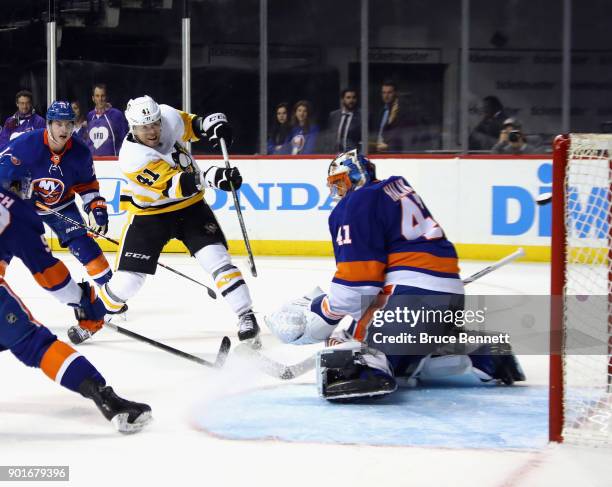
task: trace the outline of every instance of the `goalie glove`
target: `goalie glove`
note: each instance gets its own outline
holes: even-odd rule
[[[332,320],[323,316],[319,311],[325,295],[321,289],[317,287],[305,296],[284,305],[280,310],[264,316],[264,321],[276,337],[285,343],[300,345],[316,343],[326,340],[332,333],[340,320]]]
[[[232,129],[228,122],[226,115],[222,113],[215,113],[205,116],[207,117],[196,117],[193,119],[192,126],[194,133],[200,138],[206,137],[214,149],[220,146],[219,138],[224,138],[227,148],[231,146],[233,138],[232,137]]]
[[[108,217],[106,201],[102,198],[96,198],[86,205],[85,210],[88,215],[89,226],[94,231],[103,235],[108,231]]]
[[[212,166],[204,172],[200,174],[200,184],[204,187],[216,188],[225,191],[231,191],[231,184],[236,191],[242,186],[242,177],[238,169],[234,167],[229,169]]]

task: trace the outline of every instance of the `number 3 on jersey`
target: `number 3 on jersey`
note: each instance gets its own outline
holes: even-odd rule
[[[339,247],[340,246],[353,243],[350,237],[350,226],[348,225],[341,225],[338,229],[338,231],[336,241]]]
[[[402,212],[402,235],[408,240],[416,240],[422,237],[428,240],[443,238],[444,236],[443,232],[436,221],[430,216],[425,217],[423,213],[424,208],[419,205],[411,196],[405,196],[401,198]]]

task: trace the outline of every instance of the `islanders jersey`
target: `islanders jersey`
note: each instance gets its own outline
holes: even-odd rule
[[[69,271],[63,263],[54,257],[46,243],[42,221],[29,204],[16,197],[11,193],[0,189],[0,284],[3,284],[4,270],[13,257],[19,257],[30,271],[38,284],[51,293],[62,303],[79,303],[82,295],[81,289],[71,277]]]
[[[199,140],[192,130],[192,121],[195,116],[161,104],[161,130],[160,143],[157,147],[152,148],[140,143],[130,133],[125,139],[119,154],[119,161],[121,169],[128,181],[127,187],[121,192],[121,208],[128,211],[132,214],[147,215],[163,213],[182,209],[203,200],[203,192],[186,183],[181,177],[194,170],[193,161],[183,145],[186,142]]]
[[[35,198],[48,207],[58,211],[72,204],[76,193],[82,198],[84,209],[92,200],[100,198],[99,185],[96,176],[91,153],[85,144],[79,139],[72,137],[68,140],[64,149],[60,154],[54,153],[49,146],[49,137],[47,129],[39,129],[27,133],[12,141],[3,152],[11,154],[30,170],[32,177],[33,191]],[[37,213],[46,214],[41,208]]]
[[[372,182],[355,191],[349,191],[339,202],[330,215],[329,222],[337,268],[329,293],[322,303],[323,312],[330,318],[339,319],[348,314],[356,320],[360,319],[365,307],[384,287],[386,292],[396,285],[408,286],[442,293],[463,294],[463,284],[460,278],[456,251],[419,196],[403,177],[394,176],[386,180]]]

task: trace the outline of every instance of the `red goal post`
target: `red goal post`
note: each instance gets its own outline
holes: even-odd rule
[[[612,192],[612,134],[572,134],[557,136],[553,145],[552,239],[551,244],[551,306],[549,436],[551,441],[581,443],[603,446],[612,446]]]

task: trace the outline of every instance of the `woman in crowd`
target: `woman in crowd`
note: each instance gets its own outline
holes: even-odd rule
[[[275,114],[269,135],[267,154],[288,154],[290,151],[289,144],[291,129],[289,122],[289,104],[284,102],[279,104],[275,108]]]
[[[314,120],[312,106],[310,102],[305,100],[300,100],[294,105],[291,122],[292,128],[290,142],[290,152],[292,155],[303,154],[312,154],[316,152],[319,129]]]

